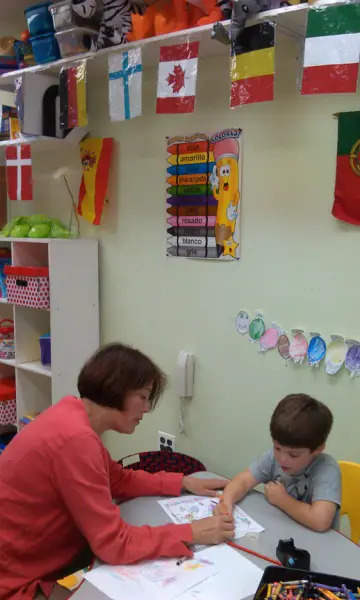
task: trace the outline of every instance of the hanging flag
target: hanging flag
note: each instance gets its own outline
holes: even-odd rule
[[[77,212],[92,224],[96,225],[100,225],[103,208],[106,197],[110,170],[113,147],[113,138],[89,138],[82,141],[80,145],[80,150],[83,174],[80,186]]]
[[[333,216],[338,219],[356,225],[360,225],[360,111],[341,113],[338,116],[338,137],[335,197],[332,212]]]
[[[327,93],[347,93],[356,92],[359,65],[360,45],[360,5],[348,3],[339,6],[319,7],[311,7],[309,10],[305,44],[301,93],[303,95]]]
[[[88,122],[87,112],[86,91],[86,61],[84,60],[74,66],[66,68],[62,68],[60,72],[59,90],[60,100],[60,125],[61,129],[70,129],[76,127],[86,126]]]
[[[156,110],[157,114],[190,113],[194,111],[195,103],[197,72],[199,48],[199,42],[184,43],[184,44],[162,47],[160,49],[160,58],[158,76],[157,103]]]
[[[142,112],[142,67],[141,48],[135,48],[125,52],[109,56],[108,64],[109,68],[109,104],[111,121],[122,121],[141,116]]]
[[[231,65],[230,69],[231,73],[231,84],[230,107],[233,108],[240,105],[274,100],[274,84],[275,62],[274,48],[275,38],[275,24],[271,22],[265,22],[246,28],[243,32],[240,45],[232,49]]]
[[[8,196],[10,200],[27,201],[33,199],[32,178],[32,171],[31,148],[29,144],[18,144],[20,145],[6,147],[6,171]]]

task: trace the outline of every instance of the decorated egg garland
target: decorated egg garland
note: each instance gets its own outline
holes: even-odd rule
[[[299,329],[293,329],[290,336],[276,324],[272,323],[267,327],[263,315],[257,311],[252,319],[248,310],[239,310],[236,319],[236,328],[238,333],[242,335],[248,333],[249,339],[254,344],[258,343],[258,350],[262,353],[276,348],[280,357],[286,362],[291,361],[297,364],[302,364],[306,358],[308,366],[317,367],[323,362],[325,372],[329,375],[335,375],[344,365],[349,372],[351,377],[360,376],[360,342],[352,339],[346,339],[340,335],[331,335],[328,344],[320,334],[310,332],[309,342],[303,330]]]

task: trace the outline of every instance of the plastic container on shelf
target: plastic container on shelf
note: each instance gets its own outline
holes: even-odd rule
[[[29,32],[31,37],[40,36],[38,35],[49,33],[54,31],[53,22],[52,17],[49,11],[49,7],[51,4],[51,2],[43,2],[45,3],[36,4],[28,7],[24,12],[27,20]]]
[[[0,298],[1,298],[5,299],[7,294],[6,287],[6,277],[4,273],[4,267],[11,264],[11,255],[10,250],[9,250],[5,248],[0,248]]]
[[[73,56],[85,53],[91,51],[91,43],[97,39],[98,32],[92,29],[79,27],[75,27],[68,30],[62,31],[55,34],[57,40],[59,44],[61,56],[64,58],[69,56]]]
[[[0,321],[0,359],[15,359],[15,350],[14,327],[14,323],[12,319],[4,319]]]
[[[43,64],[58,60],[60,56],[59,46],[54,33],[44,34],[30,38],[34,56],[37,63]]]
[[[40,348],[40,360],[43,366],[50,366],[51,364],[51,338],[50,334],[45,334],[39,338]]]
[[[0,425],[10,425],[16,423],[16,397],[15,378],[13,377],[6,378],[0,379]]]
[[[3,269],[6,275],[6,281],[8,302],[20,306],[46,310],[50,308],[49,271],[49,267],[35,267],[13,266],[7,266]]]
[[[57,32],[75,27],[81,27],[99,29],[101,15],[101,11],[99,10],[89,19],[85,19],[79,16],[73,9],[71,0],[65,0],[51,5],[49,9],[52,16],[54,29]]]

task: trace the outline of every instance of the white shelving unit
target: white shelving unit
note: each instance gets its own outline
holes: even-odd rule
[[[50,281],[50,311],[45,311],[12,305],[4,300],[0,305],[0,318],[13,318],[15,325],[15,338],[16,344],[14,360],[0,359],[0,377],[15,375],[17,398],[17,417],[41,411],[58,401],[62,396],[77,393],[77,377],[80,369],[85,361],[99,346],[99,317],[98,260],[98,242],[94,239],[30,239],[0,238],[0,246],[11,244],[12,264],[18,266],[48,266]],[[51,332],[52,367],[41,365],[39,336]]]

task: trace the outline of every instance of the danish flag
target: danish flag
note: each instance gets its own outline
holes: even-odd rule
[[[6,148],[6,164],[7,186],[8,195],[10,200],[16,200],[21,201],[33,199],[32,178],[32,171],[31,148],[29,144],[18,144],[20,145],[8,146]]]

